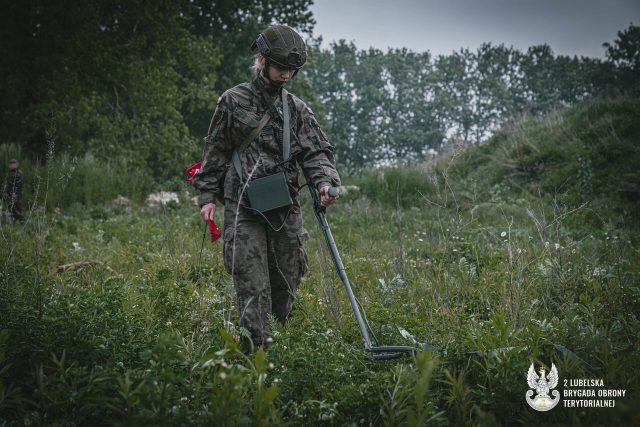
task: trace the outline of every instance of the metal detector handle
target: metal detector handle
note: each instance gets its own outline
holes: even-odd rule
[[[314,211],[316,211],[316,216],[319,209],[321,211],[326,213],[326,208],[322,206],[320,200],[319,191],[315,191],[309,183],[308,185],[313,199],[314,205]],[[328,195],[335,198],[340,194],[337,187],[330,186],[328,191]]]

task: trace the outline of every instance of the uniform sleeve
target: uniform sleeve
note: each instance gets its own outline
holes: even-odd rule
[[[300,118],[298,136],[301,148],[300,152],[296,155],[296,159],[301,166],[305,174],[316,188],[326,185],[330,185],[335,187],[340,186],[340,179],[336,168],[336,164],[333,152],[333,148],[326,135],[322,130],[314,114],[309,108],[305,106],[300,114]]]
[[[224,200],[224,178],[229,165],[232,152],[232,145],[229,140],[229,126],[231,114],[229,110],[229,102],[223,94],[220,98],[210,126],[208,134],[205,138],[202,165],[200,169],[193,177],[193,186],[201,191],[198,203],[201,206],[208,203],[215,203],[216,199],[220,201]]]

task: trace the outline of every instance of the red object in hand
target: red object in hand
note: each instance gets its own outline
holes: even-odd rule
[[[221,233],[216,224],[214,220],[210,219],[207,220],[209,228],[211,235],[211,241],[214,242],[221,237]],[[199,162],[187,168],[186,170],[188,177],[187,181],[188,181],[190,185],[193,185],[193,177],[200,169],[203,163]]]
[[[193,185],[192,180],[193,180],[193,176],[200,170],[202,164],[203,163],[199,162],[187,168],[186,170],[188,177],[187,181],[188,181],[190,185]]]
[[[221,237],[221,233],[216,224],[214,220],[209,219],[208,222],[209,228],[211,235],[211,241],[214,242],[220,238]]]

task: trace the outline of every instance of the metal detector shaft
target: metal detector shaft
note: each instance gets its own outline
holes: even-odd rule
[[[376,343],[373,347],[371,340],[364,310],[360,305],[353,292],[335,242],[325,215],[325,208],[321,205],[320,200],[316,191],[307,178],[307,182],[312,198],[314,207],[314,211],[322,229],[327,244],[330,250],[334,264],[341,280],[345,288],[353,311],[364,341],[365,351],[371,353],[370,358],[379,360],[386,359],[394,359],[416,351],[416,347],[404,346],[380,346]],[[338,193],[336,188],[330,187],[328,192],[331,197],[336,197]]]
[[[343,264],[325,215],[325,210],[320,203],[317,194],[313,188],[309,186],[310,191],[312,195],[314,207],[314,211],[322,229],[326,241],[329,248],[338,274],[345,287],[350,303],[360,330],[364,340],[365,349],[369,350],[373,347],[365,324],[352,289]],[[337,195],[337,191],[333,186],[329,189],[335,191],[331,196],[334,197]]]

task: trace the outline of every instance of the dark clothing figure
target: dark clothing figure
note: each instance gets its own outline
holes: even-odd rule
[[[3,200],[7,207],[7,211],[10,217],[21,221],[24,219],[21,205],[23,182],[23,176],[21,171],[17,169],[13,170],[10,170],[5,179],[3,193]]]
[[[316,188],[341,185],[336,168],[332,147],[310,108],[295,95],[289,94],[288,101],[290,114],[291,160],[283,162],[283,117],[272,117],[248,147],[241,154],[243,179],[255,179],[276,173],[284,168],[293,205],[268,211],[262,217],[251,210],[245,193],[241,198],[242,182],[232,163],[232,153],[259,123],[269,108],[268,103],[278,105],[279,90],[267,86],[258,76],[253,82],[239,85],[225,92],[220,98],[206,139],[202,167],[193,179],[193,185],[201,191],[200,206],[210,203],[224,203],[224,267],[232,276],[236,293],[240,324],[250,332],[254,346],[267,346],[270,329],[267,318],[270,313],[283,324],[289,315],[300,280],[307,270],[307,256],[303,245],[309,236],[303,227],[298,198],[298,165]]]

